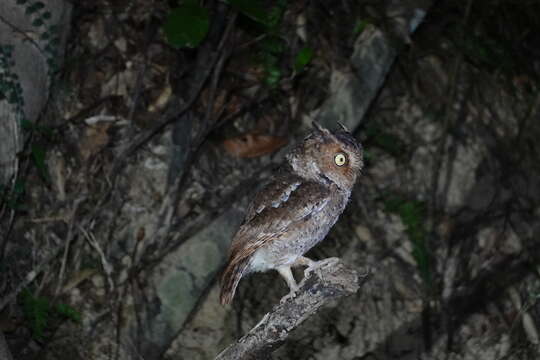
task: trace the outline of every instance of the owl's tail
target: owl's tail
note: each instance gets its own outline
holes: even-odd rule
[[[235,293],[237,286],[245,271],[249,264],[249,260],[245,258],[238,262],[229,262],[226,267],[222,276],[221,281],[221,286],[220,301],[222,305],[229,304],[231,303]]]

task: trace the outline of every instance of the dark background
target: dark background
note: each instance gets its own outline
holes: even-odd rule
[[[29,11],[37,2],[8,0],[22,14],[16,19],[2,7],[0,23],[11,35],[0,42],[0,50],[11,40],[16,54],[3,56],[0,101],[2,122],[19,124],[2,132],[3,154],[0,206],[0,328],[15,359],[210,359],[247,331],[288,292],[284,282],[275,272],[254,275],[242,280],[232,307],[222,307],[218,301],[218,276],[250,195],[273,174],[287,149],[309,132],[313,119],[335,129],[339,120],[347,125],[366,150],[366,165],[347,209],[328,237],[308,255],[316,260],[335,255],[360,271],[368,269],[373,275],[357,295],[341,300],[307,320],[272,357],[276,359],[537,359],[539,355],[540,297],[540,178],[538,77],[540,62],[540,1],[260,1],[243,8],[218,1],[195,3],[208,11],[208,33],[193,47],[175,47],[164,28],[174,9],[186,3],[171,1],[119,1],[51,2]],[[29,66],[25,59],[43,57],[43,66]],[[255,4],[263,9],[266,23],[257,18]],[[61,26],[51,29],[58,13]],[[34,23],[39,13],[45,24]],[[7,146],[16,133],[19,140]]]

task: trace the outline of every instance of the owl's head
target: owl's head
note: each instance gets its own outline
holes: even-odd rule
[[[343,190],[351,190],[359,173],[363,166],[363,151],[360,144],[344,126],[340,124],[341,129],[335,132],[331,132],[314,122],[313,125],[314,131],[305,138],[304,141],[291,151],[287,156],[287,160],[296,174],[304,178],[324,183],[329,185],[333,183]]]

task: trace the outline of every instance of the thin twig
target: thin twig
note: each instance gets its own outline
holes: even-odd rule
[[[63,285],[64,274],[65,272],[65,268],[69,251],[70,245],[74,237],[73,229],[75,221],[75,216],[80,204],[85,198],[79,198],[74,201],[72,210],[70,216],[70,221],[69,226],[68,233],[66,237],[64,248],[64,253],[62,259],[61,266],[58,278],[57,286],[55,294],[58,295]]]
[[[156,228],[156,232],[148,237],[152,238],[157,236],[158,232],[163,234],[163,238],[167,238],[171,230],[173,223],[172,221],[166,221],[166,219],[171,219],[174,214],[174,204],[178,203],[180,194],[181,194],[192,165],[197,157],[204,141],[213,128],[210,123],[211,111],[212,108],[218,81],[220,77],[224,63],[228,57],[229,53],[224,47],[234,27],[236,16],[235,14],[229,21],[219,44],[217,55],[215,55],[214,63],[211,67],[213,71],[212,82],[210,92],[210,102],[203,122],[202,123],[203,128],[199,132],[195,140],[193,145],[188,153],[183,165],[182,175],[175,180],[174,186],[170,186],[170,192],[167,196],[167,203],[164,202],[160,212],[161,216],[159,217],[161,222]]]
[[[132,101],[132,105],[129,111],[128,119],[131,125],[133,121],[134,116],[143,88],[144,88],[143,83],[148,67],[148,51],[149,45],[154,34],[154,29],[152,25],[152,21],[148,20],[145,26],[144,35],[144,48],[148,50],[143,52],[142,66],[139,68],[134,88],[131,95]],[[153,17],[149,17],[150,20]]]
[[[29,42],[37,48],[37,49],[41,55],[45,58],[47,58],[47,56],[41,46],[34,38],[34,37],[28,35],[28,32],[26,32],[21,29],[12,23],[0,14],[0,21],[2,22],[12,29],[13,32],[19,34],[24,40]]]
[[[168,116],[148,131],[140,135],[117,159],[113,168],[112,175],[117,174],[120,167],[124,160],[130,156],[149,141],[155,136],[163,131],[167,126],[171,124],[179,118],[195,104],[203,88],[213,71],[217,63],[220,59],[220,54],[223,50],[224,46],[228,39],[233,28],[233,25],[227,27],[218,46],[218,50],[214,56],[198,84],[193,87],[193,91],[190,97],[179,110]],[[235,17],[234,16],[230,23],[234,23]]]
[[[114,282],[112,278],[113,268],[107,259],[104,252],[99,244],[93,235],[84,229],[82,226],[78,225],[79,230],[81,231],[88,242],[94,249],[98,253],[104,271],[106,275],[110,292],[114,291]]]

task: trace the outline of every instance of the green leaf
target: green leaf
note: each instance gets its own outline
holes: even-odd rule
[[[60,30],[60,29],[59,25],[52,25],[49,27],[49,31],[52,33],[54,33],[58,34]]]
[[[15,182],[13,190],[13,194],[17,196],[23,195],[25,192],[25,188],[26,184],[25,182],[18,179]]]
[[[276,6],[272,7],[268,12],[267,17],[267,24],[270,29],[275,30],[281,22],[285,11],[287,6],[287,2],[286,1],[278,0]]]
[[[56,36],[57,37],[52,38],[50,41],[51,46],[53,46],[53,50],[55,46],[56,47],[60,45],[60,41],[61,41],[60,37]]]
[[[81,313],[76,310],[72,307],[66,304],[58,304],[56,307],[56,312],[61,315],[77,323],[80,323],[81,319]]]
[[[11,91],[7,100],[9,104],[18,104],[20,102],[20,98],[16,91]]]
[[[260,0],[229,0],[229,3],[232,7],[248,17],[264,25],[268,25],[268,18],[266,14],[265,10]]]
[[[265,70],[267,71],[265,79],[266,84],[272,88],[276,87],[278,84],[281,78],[281,72],[279,68],[277,67],[269,67],[269,68]]]
[[[280,55],[284,52],[285,48],[284,42],[281,38],[274,36],[267,36],[260,44],[260,45],[262,52],[267,54],[268,55]]]
[[[36,338],[42,338],[48,323],[50,308],[50,303],[46,298],[40,297],[34,297],[28,290],[24,290],[21,294],[22,300],[22,306],[24,315],[32,331],[32,335]]]
[[[432,270],[427,242],[427,235],[424,225],[425,221],[426,211],[424,203],[419,201],[409,201],[397,196],[390,196],[385,199],[385,207],[386,211],[395,213],[399,215],[402,221],[405,226],[405,230],[413,247],[412,254],[418,266],[420,274],[428,287],[432,285]]]
[[[9,195],[8,193],[7,202],[7,206],[11,209],[24,211],[26,206],[23,203],[26,183],[18,178],[15,182],[13,189]]]
[[[32,26],[37,27],[41,26],[44,23],[42,19],[38,18],[39,19],[35,19],[32,23]]]
[[[365,20],[357,19],[353,30],[353,34],[357,36],[361,34],[365,29],[369,23]]]
[[[42,147],[36,144],[32,144],[31,148],[32,158],[32,159],[34,163],[37,168],[40,175],[45,181],[49,178],[48,171],[45,161],[46,155],[45,149]]]
[[[50,300],[46,297],[36,296],[31,293],[28,289],[25,289],[21,292],[20,297],[24,316],[29,328],[32,330],[32,336],[38,339],[42,339],[47,328],[51,326],[51,321],[60,316],[66,318],[80,324],[81,318],[81,314],[72,307],[66,304],[60,304],[53,306]]]
[[[39,7],[34,4],[33,5],[27,6],[25,10],[25,14],[28,15],[32,14],[39,10]]]
[[[4,45],[0,47],[1,53],[7,57],[11,57],[14,49],[14,45]]]
[[[58,67],[58,65],[57,61],[53,58],[48,58],[46,62],[48,66],[49,66],[51,71],[56,71]]]
[[[193,0],[185,1],[183,5],[172,10],[169,14],[166,22],[164,26],[164,30],[168,41],[171,45],[177,48],[187,47],[192,48],[197,47],[207,35],[209,27],[209,18],[208,11],[204,8],[200,6]]]
[[[297,55],[295,61],[294,67],[295,71],[299,72],[303,70],[311,61],[313,57],[314,52],[312,48],[307,47],[303,47]]]
[[[33,130],[34,127],[32,122],[31,122],[25,118],[21,120],[20,124],[23,129],[24,130],[29,131]]]

